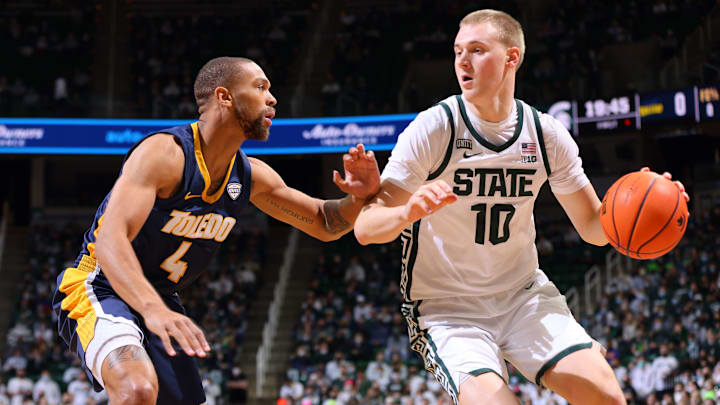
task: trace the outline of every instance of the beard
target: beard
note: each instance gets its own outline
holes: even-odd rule
[[[247,139],[261,141],[267,140],[269,136],[269,129],[265,125],[265,112],[262,113],[254,119],[247,117],[250,114],[244,110],[237,110],[236,108],[235,113],[238,123],[244,132]]]

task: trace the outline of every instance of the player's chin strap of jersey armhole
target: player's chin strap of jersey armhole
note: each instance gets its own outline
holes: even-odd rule
[[[448,105],[444,102],[440,102],[439,105],[443,108],[445,112],[448,117],[451,130],[451,134],[447,149],[442,162],[440,166],[436,170],[429,174],[427,181],[433,180],[436,178],[444,171],[448,164],[452,153],[455,136],[455,127],[454,118],[452,113]]]
[[[550,165],[548,159],[546,150],[545,145],[543,133],[539,118],[538,112],[534,107],[530,106],[533,116],[537,134],[544,165],[548,177],[550,177],[551,173]]]

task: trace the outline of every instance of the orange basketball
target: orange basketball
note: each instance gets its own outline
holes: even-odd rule
[[[610,187],[602,201],[601,214],[602,229],[610,244],[623,254],[636,259],[651,259],[664,255],[677,245],[686,230],[689,214],[686,202],[678,188],[673,182],[654,172],[632,172],[620,178]]]

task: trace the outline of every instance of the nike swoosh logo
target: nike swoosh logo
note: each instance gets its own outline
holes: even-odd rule
[[[187,200],[193,198],[200,198],[203,196],[201,195],[193,195],[189,192],[185,195],[184,199]]]
[[[484,152],[480,152],[472,154],[468,154],[467,150],[463,155],[464,158],[469,158],[475,156],[484,154],[482,153]]]
[[[534,285],[534,282],[531,282],[528,286],[523,289],[528,290]]]

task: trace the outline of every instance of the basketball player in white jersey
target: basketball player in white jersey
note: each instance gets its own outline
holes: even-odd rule
[[[420,113],[401,135],[383,172],[380,193],[365,206],[353,229],[360,244],[389,242],[400,236],[403,242],[401,289],[404,299],[402,311],[408,323],[411,348],[422,356],[426,366],[458,404],[515,404],[519,402],[507,386],[506,359],[529,380],[553,390],[574,404],[623,404],[627,403],[610,366],[585,330],[573,318],[562,295],[538,267],[533,212],[536,196],[546,180],[581,237],[595,246],[608,244],[601,228],[599,212],[601,204],[582,167],[577,146],[561,122],[514,98],[515,76],[526,52],[521,24],[504,12],[482,9],[464,17],[454,43],[456,77],[463,91]]]

